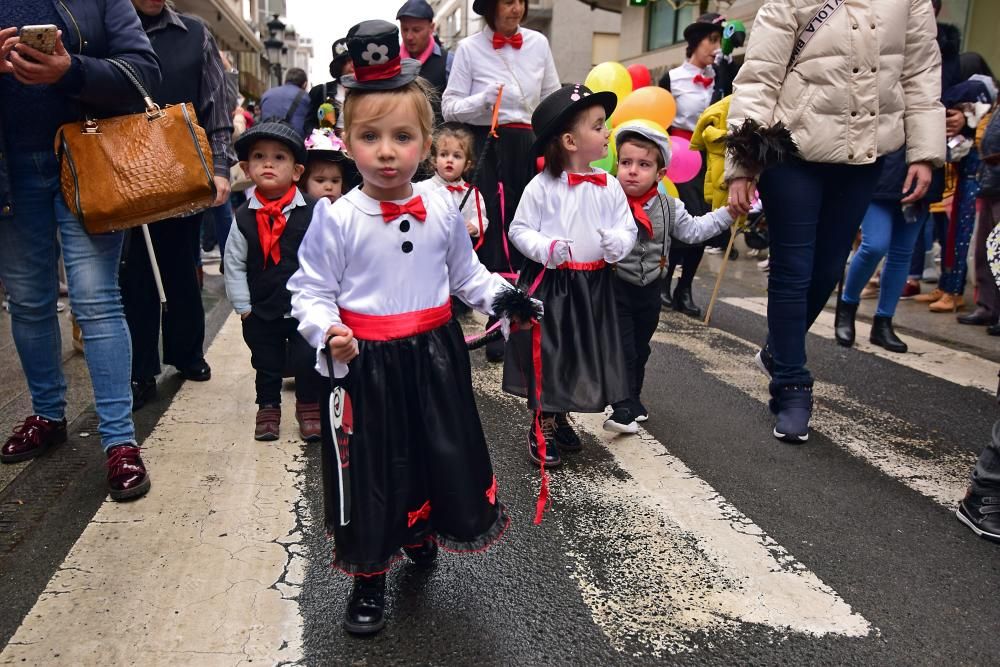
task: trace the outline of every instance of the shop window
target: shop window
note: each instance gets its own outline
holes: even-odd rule
[[[676,9],[667,0],[651,4],[648,8],[647,50],[654,50],[670,46],[683,41],[683,32],[685,27],[694,21],[696,17],[697,7],[689,5]]]

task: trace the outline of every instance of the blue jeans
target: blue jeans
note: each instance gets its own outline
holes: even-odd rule
[[[926,207],[922,207],[921,214],[916,222],[908,224],[905,220],[899,202],[872,201],[862,221],[862,243],[851,264],[846,277],[842,298],[845,303],[859,304],[861,291],[874,272],[882,257],[887,258],[881,274],[879,298],[875,315],[892,318],[905,284],[915,241],[930,217]]]
[[[65,415],[67,385],[61,366],[61,342],[57,311],[58,285],[57,268],[60,249],[56,234],[59,230],[73,314],[82,330],[85,355],[93,387],[102,445],[106,449],[117,444],[136,442],[131,412],[130,364],[131,347],[120,298],[117,277],[123,234],[89,235],[62,200],[57,159],[51,151],[11,155],[9,162],[14,201],[14,219],[0,220],[0,276],[8,292],[14,341],[32,397],[33,411],[46,419],[61,420]]]
[[[818,316],[841,276],[852,244],[881,172],[881,160],[869,165],[824,164],[795,160],[767,169],[760,178],[759,190],[769,226],[770,242],[770,265],[768,285],[768,346],[774,360],[772,387],[812,383],[812,377],[806,366],[805,339],[807,331]]]

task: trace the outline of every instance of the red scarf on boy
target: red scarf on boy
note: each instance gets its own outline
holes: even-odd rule
[[[627,196],[628,202],[636,222],[645,230],[651,239],[653,236],[653,230],[651,221],[644,207],[653,197],[657,195],[657,184],[655,184],[645,193],[637,197]]]
[[[279,241],[287,223],[287,219],[283,210],[294,201],[297,191],[297,187],[293,184],[280,199],[270,200],[262,196],[259,190],[255,190],[255,197],[263,206],[256,210],[256,219],[259,239],[263,252],[265,268],[269,256],[275,265],[280,264],[281,257]]]

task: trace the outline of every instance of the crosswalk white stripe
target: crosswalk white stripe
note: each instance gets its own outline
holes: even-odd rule
[[[854,400],[849,388],[818,379],[814,383],[815,404],[810,428],[825,435],[836,445],[872,465],[887,475],[950,509],[963,495],[975,456],[949,442],[933,441],[929,434],[876,405]],[[754,366],[753,357],[760,346],[719,329],[707,327],[680,316],[672,316],[654,335],[654,341],[664,343],[695,356],[705,371],[767,406],[769,398],[767,378]]]
[[[857,338],[854,347],[859,350],[961,386],[973,387],[992,394],[997,391],[997,364],[966,352],[949,348],[911,336],[905,338],[910,351],[905,354],[890,352],[869,342],[871,326],[860,319],[856,323]],[[767,317],[767,297],[751,297],[747,298],[727,297],[721,302]],[[824,311],[809,332],[824,338],[834,339],[834,314]]]
[[[130,503],[104,503],[0,656],[0,663],[39,665],[127,665],[137,660],[135,641],[141,643],[141,662],[151,665],[293,664],[302,658],[302,624],[297,599],[304,575],[300,530],[296,523],[296,503],[304,514],[300,485],[304,465],[290,402],[285,400],[283,439],[269,444],[253,441],[254,377],[237,316],[231,316],[206,355],[214,370],[211,383],[185,383],[144,445],[143,456],[151,471],[152,489],[146,497]]]
[[[576,467],[572,460],[551,475],[556,509],[547,520],[559,521],[559,507],[571,508],[573,521],[562,528],[574,565],[573,575],[596,623],[620,651],[638,642],[653,656],[693,650],[692,633],[700,630],[734,634],[742,623],[757,623],[781,630],[816,635],[866,636],[872,629],[870,624],[791,554],[695,474],[647,432],[613,439],[601,429],[602,415],[575,415],[577,426],[597,438],[614,456],[614,464],[630,476],[627,482],[606,467]],[[514,408],[522,402],[501,392],[499,368],[492,367],[474,373],[476,389]]]

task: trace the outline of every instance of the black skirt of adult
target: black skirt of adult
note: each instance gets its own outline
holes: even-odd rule
[[[449,323],[418,335],[390,341],[359,341],[359,355],[349,364],[349,373],[340,383],[350,398],[350,407],[341,418],[341,432],[350,431],[348,446],[335,449],[328,404],[331,390],[328,386],[322,398],[322,466],[326,529],[334,538],[334,567],[350,575],[373,575],[386,572],[402,556],[401,547],[421,545],[429,537],[445,550],[456,552],[479,552],[500,539],[510,521],[498,497],[496,482],[473,392],[469,356],[460,325],[453,318]],[[350,516],[341,516],[346,503]],[[342,474],[345,463],[350,476]]]
[[[548,412],[602,412],[606,406],[628,398],[629,392],[614,296],[614,274],[610,266],[591,270],[547,269],[534,297],[544,302],[544,312],[541,333],[542,380],[541,410]],[[503,388],[506,392],[527,398],[530,409],[537,409],[531,330],[513,331],[508,341],[504,363]],[[518,284],[525,290],[533,283],[541,268],[540,263],[525,262]]]
[[[501,273],[513,273],[518,271],[524,261],[523,255],[511,245],[506,235],[509,223],[513,219],[523,191],[536,172],[535,161],[531,149],[534,138],[533,132],[528,128],[500,126],[497,131],[499,137],[493,141],[487,154],[482,154],[490,128],[483,126],[469,126],[474,136],[477,159],[482,161],[475,184],[483,195],[489,221],[484,242],[478,253],[481,262],[491,271]],[[498,183],[503,183],[503,214],[501,219],[501,202]]]

